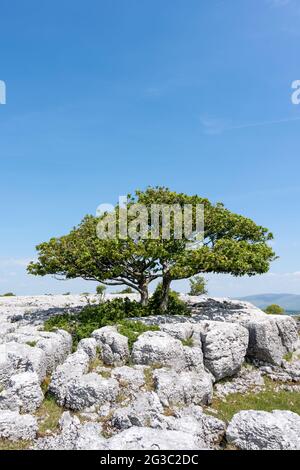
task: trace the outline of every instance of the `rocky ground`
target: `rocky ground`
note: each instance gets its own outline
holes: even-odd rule
[[[55,296],[0,298],[0,448],[125,450],[130,449],[259,449],[300,449],[300,423],[299,408],[300,370],[298,333],[296,323],[291,317],[267,315],[248,303],[223,299],[183,296],[191,311],[191,317],[151,317],[139,319],[146,323],[159,325],[160,330],[141,334],[130,351],[127,338],[111,326],[94,331],[90,337],[80,341],[77,349],[73,352],[71,335],[62,330],[43,332],[43,322],[51,316],[67,311],[76,311],[86,305],[87,299],[83,296]],[[272,399],[280,405],[280,409],[272,408]],[[97,296],[89,296],[89,302],[97,301]],[[280,400],[287,399],[285,410]],[[249,408],[253,402],[259,405],[254,408]]]

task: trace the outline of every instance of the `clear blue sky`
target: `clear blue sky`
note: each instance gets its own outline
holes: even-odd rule
[[[300,107],[291,103],[291,82],[300,78],[299,48],[300,30],[300,0],[92,0],[82,1],[0,0],[0,77],[7,85],[7,105],[0,105],[1,211],[0,246],[0,292],[11,291],[21,294],[90,290],[95,287],[81,281],[69,283],[26,276],[24,266],[34,255],[34,245],[51,237],[65,233],[87,213],[94,213],[98,203],[115,202],[118,196],[148,185],[165,185],[175,190],[196,193],[224,203],[231,209],[248,216],[271,229],[275,235],[274,247],[280,258],[273,266],[270,275],[243,280],[220,276],[210,279],[210,293],[216,295],[238,295],[272,291],[300,293],[300,216],[299,153]]]

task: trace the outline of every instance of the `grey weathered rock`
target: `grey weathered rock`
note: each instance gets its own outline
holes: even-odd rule
[[[226,298],[212,298],[204,295],[202,296],[197,296],[181,295],[182,300],[186,302],[192,314],[192,318],[189,321],[197,322],[205,320],[227,322],[241,322],[263,318],[266,314],[261,310],[253,305],[252,303]]]
[[[253,368],[248,368],[244,367],[236,376],[229,379],[223,382],[215,384],[214,391],[214,395],[220,398],[222,398],[230,394],[238,393],[242,394],[250,392],[253,393],[257,393],[261,391],[265,386],[263,377],[261,371]]]
[[[167,329],[168,325],[181,323],[190,325],[191,324],[199,325],[204,321],[213,321],[240,324],[249,330],[250,338],[250,346],[247,354],[250,358],[280,365],[281,361],[285,353],[294,351],[296,339],[297,325],[294,319],[288,316],[276,316],[268,315],[250,303],[223,298],[218,299],[205,296],[193,297],[182,294],[181,298],[186,301],[191,312],[191,317],[177,316],[152,316],[144,318],[142,317],[138,319],[146,324],[155,325],[160,325],[161,328]]]
[[[60,432],[54,436],[50,436],[37,439],[33,448],[35,450],[99,450],[103,449],[106,441],[101,434],[102,429],[100,423],[91,423],[81,424],[77,416],[73,416],[68,412],[64,412],[59,422]]]
[[[197,423],[198,427],[197,433],[209,447],[213,447],[219,444],[222,440],[225,434],[226,428],[226,424],[219,419],[204,413],[203,412],[201,407],[193,405],[190,406],[177,411],[177,416],[184,420],[187,417],[191,417],[195,419]]]
[[[180,374],[173,370],[165,369],[159,369],[154,371],[153,375],[155,387],[155,390],[164,406],[198,404],[209,404],[212,399],[213,389],[211,376],[204,371],[199,373],[193,372],[181,372]]]
[[[177,339],[182,340],[187,340],[193,336],[193,325],[194,324],[186,322],[188,323],[169,323],[163,324],[160,326],[160,330],[165,332],[171,336]]]
[[[300,450],[300,416],[290,411],[280,411],[276,410],[271,413],[263,411],[242,411],[234,415],[227,429],[226,436],[228,442],[243,450]]]
[[[40,338],[38,341],[36,346],[44,351],[46,356],[47,366],[47,374],[51,374],[59,364],[63,363],[71,352],[72,348],[72,339],[71,335],[67,332],[63,330],[57,330],[54,332],[40,332]]]
[[[169,366],[175,369],[180,370],[184,369],[186,365],[184,351],[181,341],[174,338],[165,332],[159,331],[149,331],[140,335],[135,343],[134,342],[132,353],[132,359],[135,364]]]
[[[132,396],[135,396],[145,384],[145,372],[144,374],[145,367],[137,365],[132,367],[126,366],[118,367],[113,369],[112,372],[111,377],[116,379],[119,383],[120,387],[124,390],[125,389],[128,394]]]
[[[96,330],[92,333],[92,337],[97,341],[97,345],[101,348],[102,359],[105,364],[111,365],[120,366],[126,363],[129,359],[129,355],[128,338],[118,333],[116,327],[111,326],[107,326]]]
[[[61,417],[59,423],[60,433],[55,435],[48,436],[37,439],[33,447],[34,450],[73,450],[75,447],[75,441],[77,437],[80,426],[80,421],[77,416],[73,416],[68,412],[64,412]]]
[[[278,331],[285,353],[291,353],[295,350],[298,340],[298,334],[297,325],[295,321],[291,316],[285,315],[269,315],[270,320],[276,323]]]
[[[46,373],[51,374],[57,365],[63,362],[71,352],[72,344],[72,338],[70,334],[63,330],[57,330],[54,332],[50,332],[40,331],[38,327],[30,326],[26,325],[18,328],[13,333],[6,335],[6,342],[14,342],[39,348],[43,350],[45,354],[46,366]]]
[[[60,433],[52,436],[48,436],[37,439],[33,447],[34,450],[75,450],[75,443],[78,436],[78,431],[80,428],[80,421],[77,416],[73,416],[68,412],[64,412],[61,417],[59,423]]]
[[[65,362],[61,365],[59,365],[52,376],[51,381],[49,387],[49,391],[55,398],[57,402],[60,406],[64,406],[69,383],[73,380],[83,376],[83,374],[87,372],[89,365],[89,357],[82,349],[70,355]]]
[[[195,347],[185,346],[183,347],[184,353],[184,357],[185,367],[187,370],[200,372],[204,370],[203,353],[201,347]]]
[[[285,383],[294,383],[292,382],[300,383],[300,360],[294,360],[293,362],[283,361],[281,367],[269,364],[260,366],[260,370],[262,374],[267,376],[273,380],[273,381],[277,381]]]
[[[10,359],[7,354],[6,349],[4,346],[3,349],[0,345],[0,385],[1,389],[4,387],[6,387],[12,374],[15,372],[12,367],[12,363],[11,359]]]
[[[21,415],[16,411],[4,411],[0,411],[0,439],[7,439],[12,441],[25,440],[29,441],[35,438],[38,428],[37,422],[36,418],[28,414]]]
[[[0,409],[3,410],[20,411],[23,413],[31,413],[38,409],[44,398],[39,382],[39,378],[35,372],[22,372],[24,373],[16,374],[11,377],[5,390],[0,393]]]
[[[90,373],[85,375],[84,375],[70,381],[67,386],[67,390],[65,400],[65,406],[73,410],[81,410],[96,405],[100,406],[108,402],[114,401],[117,396],[119,389],[118,382],[114,379],[106,379],[95,373]]]
[[[3,321],[2,321],[0,325],[0,344],[6,342],[6,335],[15,331],[16,327],[16,326],[9,322]]]
[[[249,358],[262,361],[273,364],[281,364],[284,355],[286,351],[282,343],[278,328],[275,322],[272,321],[267,318],[262,320],[248,322],[247,327],[249,331],[249,345],[247,355]]]
[[[247,350],[249,337],[248,332],[243,326],[232,323],[205,321],[195,327],[196,332],[198,328],[201,338],[202,344],[204,365],[214,376],[217,380],[231,376],[238,372],[245,358]]]
[[[268,315],[252,305],[246,302],[235,301],[223,299],[206,299],[204,298],[195,303],[190,298],[188,301],[192,307],[193,312],[197,312],[189,321],[191,322],[202,321],[206,318],[208,319],[239,324],[248,329],[249,333],[249,348],[246,355],[251,358],[275,364],[280,364],[285,353],[294,351],[297,338],[297,328],[294,319],[288,316]]]
[[[197,436],[179,431],[153,429],[145,427],[132,427],[127,429],[111,438],[107,442],[107,448],[110,450],[197,450],[206,448],[205,444],[198,439]]]
[[[83,350],[89,357],[90,360],[92,360],[96,358],[97,354],[97,342],[95,338],[83,338],[78,344],[77,351]]]
[[[226,427],[224,422],[214,417],[204,414],[201,407],[193,405],[183,408],[173,408],[173,416],[158,415],[156,420],[152,420],[152,427],[159,429],[175,430],[194,435],[200,440],[203,441],[208,448],[217,448],[225,435]]]
[[[163,413],[163,408],[159,399],[156,393],[152,392],[145,392],[138,395],[136,399],[128,406],[117,409],[113,414],[111,421],[114,427],[122,430],[126,429],[132,426],[151,426],[151,422],[156,419],[159,414]]]
[[[16,342],[11,342],[0,345],[0,385],[5,386],[10,377],[15,374],[28,371],[37,373],[40,381],[41,381],[46,377],[47,367],[46,355],[41,349],[24,344],[20,344]]]
[[[75,442],[75,450],[104,450],[106,447],[106,439],[102,436],[101,431],[102,433],[102,426],[98,423],[86,423],[79,428],[78,435]]]

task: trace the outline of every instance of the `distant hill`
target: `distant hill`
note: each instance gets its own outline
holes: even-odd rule
[[[287,311],[296,312],[300,312],[300,295],[292,294],[275,294],[269,293],[271,294],[264,294],[252,295],[238,298],[238,300],[241,300],[250,302],[259,308],[263,309],[272,304],[277,304],[284,308]]]

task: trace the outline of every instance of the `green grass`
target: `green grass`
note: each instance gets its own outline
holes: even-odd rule
[[[101,367],[103,366],[103,362],[102,361],[99,357],[96,357],[90,361],[89,366],[88,373],[94,372],[97,367]]]
[[[181,341],[184,347],[185,346],[192,347],[194,346],[194,342],[192,338],[186,338],[188,339],[182,340]]]
[[[89,373],[94,372],[98,373],[100,375],[104,378],[110,378],[111,376],[112,368],[104,364],[102,360],[101,360],[98,355],[97,357],[90,361],[89,365],[89,369],[88,371]],[[97,368],[99,367],[104,368],[99,372],[97,372]]]
[[[0,439],[0,451],[5,450],[9,450],[13,451],[16,450],[28,450],[32,443],[31,441],[18,441],[14,442],[6,439]]]
[[[27,341],[26,343],[28,346],[35,347],[37,343],[37,341]]]
[[[293,354],[294,353],[290,352],[288,353],[284,356],[284,360],[288,362],[291,362],[293,358]]]
[[[154,391],[155,388],[154,383],[153,372],[152,368],[148,367],[149,368],[145,368],[144,371],[145,387],[146,391]]]
[[[286,391],[282,390],[278,391],[275,390],[276,384],[267,379],[265,380],[266,386],[265,390],[258,393],[236,394],[232,394],[223,399],[214,398],[211,407],[219,413],[217,414],[212,414],[227,422],[232,419],[233,415],[242,410],[254,410],[267,411],[269,412],[275,410],[290,410],[300,415],[300,393],[296,391]],[[210,413],[210,407],[207,407],[205,412]]]
[[[57,430],[58,426],[59,420],[64,410],[56,404],[55,399],[48,395],[45,399],[36,413],[36,418],[37,416],[39,422],[39,426],[38,435],[42,438],[46,433],[46,431],[53,431]]]
[[[128,345],[131,352],[134,343],[138,338],[139,335],[145,332],[150,331],[159,331],[159,327],[155,325],[150,326],[143,323],[139,321],[133,321],[123,320],[117,325],[118,329],[118,332],[128,338]]]

